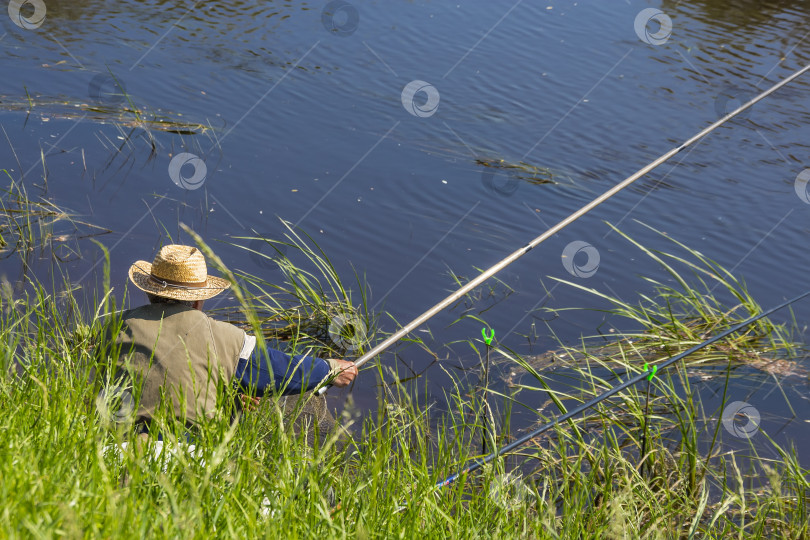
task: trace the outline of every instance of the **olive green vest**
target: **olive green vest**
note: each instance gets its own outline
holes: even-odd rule
[[[170,402],[176,417],[188,423],[195,423],[203,416],[212,416],[216,407],[218,383],[230,384],[246,337],[245,332],[230,324],[214,320],[201,311],[178,304],[151,304],[124,312],[123,326],[117,338],[121,346],[118,364],[119,373],[125,371],[136,386],[142,382],[136,421],[150,420],[161,406]]]

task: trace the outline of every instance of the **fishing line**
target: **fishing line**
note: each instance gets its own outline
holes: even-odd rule
[[[807,72],[810,68],[809,64],[724,116],[681,144],[672,149],[611,188],[528,243],[488,269],[400,329],[357,359],[354,364],[358,368],[368,361],[386,350],[392,345],[427,321],[445,308],[454,303],[466,294],[521,257],[538,245],[653,170],[719,127]],[[332,385],[326,385],[316,390],[316,395],[323,395]]]

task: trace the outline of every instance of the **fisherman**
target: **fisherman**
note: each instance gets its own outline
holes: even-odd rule
[[[339,359],[323,359],[307,356],[291,356],[268,347],[266,356],[256,349],[256,338],[233,325],[212,319],[202,311],[204,301],[224,292],[230,285],[228,281],[208,274],[204,256],[197,248],[184,245],[166,245],[160,249],[153,262],[137,261],[129,268],[129,278],[135,286],[146,293],[150,303],[122,313],[122,326],[115,340],[119,346],[117,371],[128,375],[128,383],[140,388],[140,397],[134,419],[139,433],[148,433],[153,419],[158,411],[165,407],[189,427],[199,424],[204,417],[212,417],[216,410],[219,385],[233,383],[253,401],[276,390],[284,395],[297,394],[312,390],[331,376],[333,386],[346,387],[357,376],[357,367],[351,362]]]

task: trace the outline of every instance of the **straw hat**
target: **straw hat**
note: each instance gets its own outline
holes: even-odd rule
[[[186,301],[205,300],[218,294],[230,286],[228,280],[208,275],[206,263],[203,255],[196,247],[172,244],[161,247],[152,264],[145,261],[137,261],[129,268],[129,278],[136,287],[148,293],[169,298]]]

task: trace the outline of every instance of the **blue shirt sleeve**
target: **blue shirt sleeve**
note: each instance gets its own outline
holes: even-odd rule
[[[283,395],[297,394],[314,389],[330,373],[330,366],[325,360],[309,356],[297,355],[292,357],[280,351],[268,347],[266,356],[262,355],[258,349],[254,350],[249,359],[239,359],[235,373],[235,381],[252,395],[260,397],[274,389],[281,391]]]

